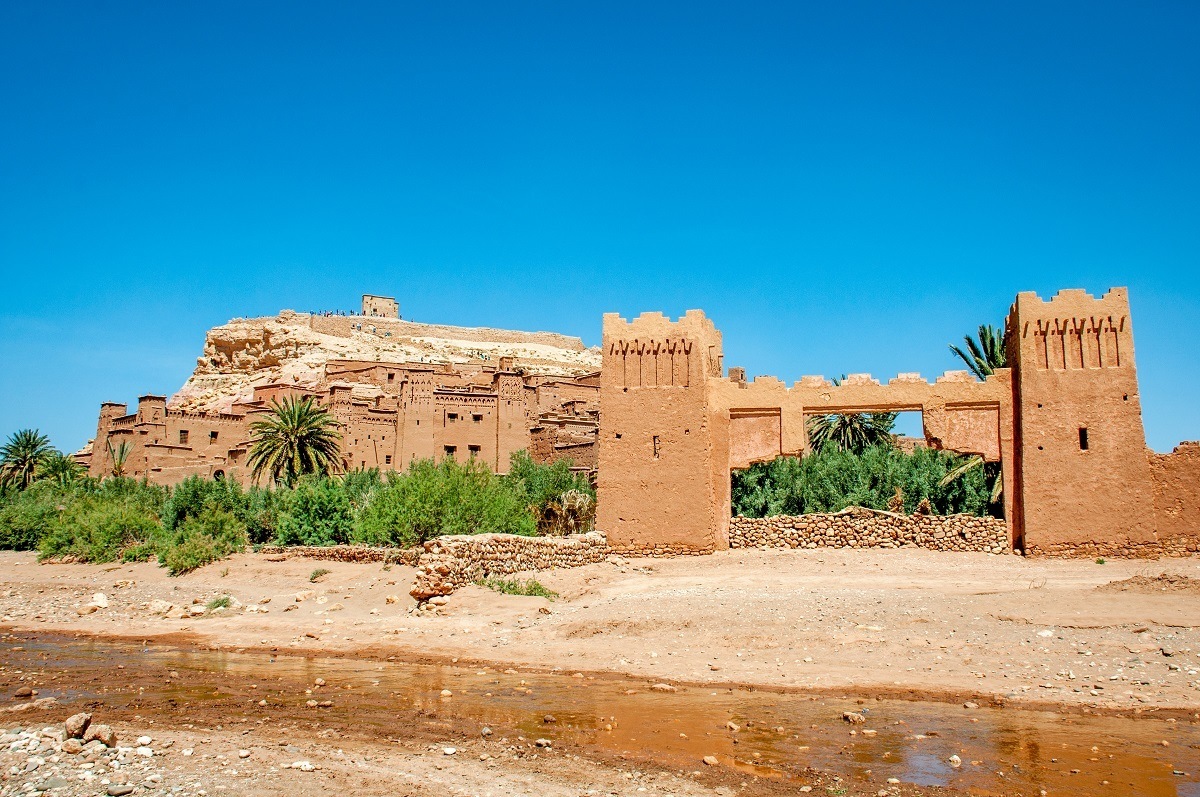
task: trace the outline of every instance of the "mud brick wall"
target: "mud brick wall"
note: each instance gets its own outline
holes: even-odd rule
[[[1182,535],[1153,541],[1111,540],[1076,543],[1064,543],[1048,545],[1031,545],[1026,547],[1026,556],[1039,556],[1059,558],[1142,558],[1177,557],[1200,555],[1200,533],[1189,536]]]
[[[584,534],[561,537],[530,537],[502,534],[461,535],[443,536],[425,543],[419,558],[417,579],[409,593],[420,601],[438,595],[447,595],[460,587],[488,577],[510,575],[517,572],[579,566],[604,561],[610,552],[605,535],[597,531]]]
[[[892,548],[913,547],[942,551],[982,552],[1000,554],[1011,553],[1009,528],[1004,520],[963,514],[945,516],[927,515],[907,515],[863,509],[855,507],[836,513],[758,518],[736,517],[731,519],[729,537],[730,548]]]
[[[268,555],[294,556],[318,560],[363,563],[382,563],[415,566],[421,555],[421,549],[406,549],[386,547],[373,547],[352,545],[324,546],[263,546],[259,552]]]

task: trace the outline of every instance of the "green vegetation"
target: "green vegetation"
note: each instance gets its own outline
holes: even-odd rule
[[[0,447],[0,483],[18,490],[25,490],[34,480],[38,470],[49,457],[56,452],[50,445],[49,438],[34,429],[22,429],[11,435],[6,443]]]
[[[267,473],[274,482],[292,487],[302,475],[322,476],[338,471],[340,462],[340,435],[336,430],[337,424],[329,413],[310,397],[301,398],[287,397],[281,402],[272,399],[269,412],[265,417],[250,424],[251,446],[248,461],[256,480]]]
[[[854,506],[885,510],[892,506],[899,487],[904,511],[911,513],[926,499],[935,514],[966,513],[980,515],[988,514],[990,492],[981,469],[971,471],[949,484],[942,484],[944,477],[960,463],[962,457],[926,448],[918,448],[908,455],[888,443],[869,447],[859,453],[836,448],[821,450],[803,458],[783,457],[732,474],[732,501],[734,514],[750,517],[831,512]]]
[[[316,583],[326,575],[328,575],[331,571],[324,568],[318,568],[313,570],[309,577],[309,581],[312,583]]]
[[[354,541],[374,545],[416,546],[439,535],[486,533],[537,534],[537,522],[515,479],[493,475],[479,460],[470,459],[463,463],[448,458],[439,463],[428,460],[414,461],[406,473],[390,473],[387,479],[375,489],[359,515],[354,531]]]
[[[231,599],[229,595],[224,595],[209,601],[206,605],[206,610],[210,612],[219,609],[229,608],[231,605]]]
[[[814,452],[835,449],[860,453],[871,446],[891,443],[897,413],[841,413],[810,416],[805,420],[810,446]],[[832,379],[833,386],[840,385],[846,376]]]
[[[529,535],[566,533],[590,529],[594,515],[594,491],[586,477],[572,471],[569,461],[539,466],[523,452],[513,456],[513,473],[497,476],[476,460],[415,461],[407,473],[388,473],[385,479],[376,469],[356,470],[336,477],[284,467],[274,488],[243,487],[235,481],[191,477],[169,489],[117,475],[101,479],[87,477],[75,461],[54,451],[42,435],[28,430],[13,435],[3,449],[5,481],[0,484],[0,549],[37,550],[40,558],[92,562],[156,560],[176,576],[261,544],[328,546],[349,543],[414,546],[441,535],[501,532]],[[123,473],[130,448],[125,443],[109,450],[113,473]],[[315,461],[301,454],[300,463]]]
[[[547,588],[534,579],[523,581],[516,579],[486,578],[478,582],[479,585],[503,594],[512,595],[542,597],[552,600],[558,597],[558,593]]]
[[[997,328],[984,324],[978,328],[977,338],[973,339],[970,335],[964,336],[965,351],[954,344],[949,347],[956,356],[961,359],[971,373],[981,380],[994,373],[994,369],[1006,367],[1005,338],[1006,331],[1004,327]]]

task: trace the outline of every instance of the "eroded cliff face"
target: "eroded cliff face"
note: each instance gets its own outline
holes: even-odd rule
[[[196,370],[170,402],[172,408],[191,411],[228,411],[237,400],[251,400],[255,386],[282,383],[316,389],[324,387],[326,362],[340,359],[376,362],[472,363],[495,366],[501,356],[513,356],[515,367],[539,374],[567,376],[593,372],[600,368],[600,350],[585,348],[580,340],[559,335],[419,324],[412,322],[344,317],[324,318],[285,311],[274,317],[234,320],[208,331],[202,356],[197,359]]]

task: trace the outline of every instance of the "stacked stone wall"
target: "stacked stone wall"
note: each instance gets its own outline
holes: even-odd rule
[[[530,537],[502,534],[458,535],[440,537],[425,543],[417,565],[418,575],[410,594],[419,600],[449,594],[458,588],[489,577],[504,576],[519,572],[567,567],[577,567],[604,561],[610,552],[605,535],[597,531],[584,534],[561,537]]]
[[[941,551],[982,552],[1000,554],[1011,553],[1010,533],[1006,522],[1001,519],[962,514],[944,516],[930,515],[907,515],[853,507],[837,513],[757,518],[733,517],[730,524],[729,543],[731,548],[919,548]]]

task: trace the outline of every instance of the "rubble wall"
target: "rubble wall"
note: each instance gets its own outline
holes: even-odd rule
[[[981,552],[1001,554],[1011,553],[1010,535],[1007,523],[1001,519],[962,514],[944,516],[928,515],[905,515],[853,507],[838,513],[758,518],[732,517],[730,525],[729,541],[731,548],[894,548],[913,547],[941,551]]]
[[[456,535],[440,537],[425,543],[419,559],[416,583],[409,593],[418,600],[449,594],[458,588],[489,577],[504,576],[525,571],[581,566],[604,561],[610,552],[605,535],[599,532],[590,532],[585,534],[562,537],[531,537],[503,534]]]

